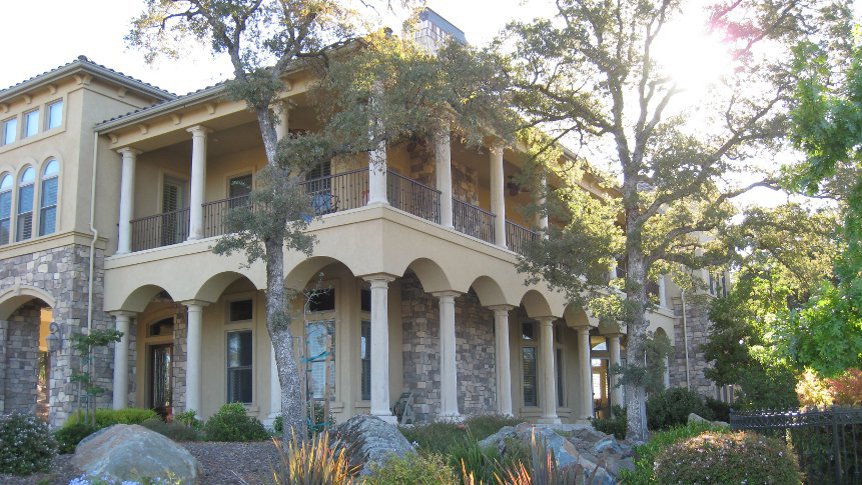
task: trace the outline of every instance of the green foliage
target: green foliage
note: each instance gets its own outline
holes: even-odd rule
[[[714,420],[721,421],[726,423],[730,423],[730,416],[731,406],[730,404],[707,396],[705,399],[705,403],[707,407],[711,412]]]
[[[710,431],[721,433],[727,431],[723,429],[717,429],[706,423],[692,423],[684,426],[680,426],[652,434],[649,440],[644,444],[635,447],[634,470],[622,470],[619,477],[624,484],[631,485],[644,485],[656,483],[654,468],[656,458],[667,448],[678,442],[701,434]]]
[[[710,409],[705,405],[703,397],[695,391],[691,391],[684,388],[672,388],[656,393],[650,396],[647,402],[647,415],[649,428],[653,430],[663,430],[686,424],[690,413],[694,413],[708,420],[713,420],[713,415]]]
[[[32,415],[16,413],[0,415],[0,473],[19,475],[26,475],[37,472],[48,470],[57,451],[57,444],[47,425]]]
[[[738,483],[761,484],[802,484],[801,476],[795,454],[780,440],[751,433],[720,434],[709,432],[678,442],[662,451],[655,460],[655,475],[658,483]]]
[[[534,432],[530,444],[530,459],[525,462],[519,462],[508,465],[501,473],[495,474],[495,481],[500,485],[506,484],[511,485],[531,485],[535,484],[552,485],[561,485],[575,483],[586,483],[584,469],[579,464],[562,470],[557,467],[552,451],[548,449],[544,440],[537,439]],[[471,484],[473,478],[466,470],[462,470],[463,483]]]
[[[197,428],[182,423],[177,421],[167,422],[158,417],[148,419],[141,423],[142,426],[165,436],[172,440],[177,442],[200,441],[203,437],[202,432]]]
[[[151,409],[139,408],[126,408],[117,410],[111,409],[97,409],[95,415],[95,429],[101,429],[116,424],[140,424],[148,419],[157,418],[158,414]],[[70,416],[62,426],[65,427],[79,424],[82,420],[81,413],[75,413]]]
[[[449,484],[457,483],[455,472],[447,464],[441,455],[434,453],[420,453],[416,454],[409,454],[403,457],[394,456],[381,465],[372,465],[371,474],[366,481],[369,485],[396,485],[407,484],[426,485]]]
[[[273,422],[273,429],[276,433],[280,434],[284,432],[283,425],[283,418],[281,414],[277,415]]]
[[[476,440],[469,438],[450,448],[445,458],[452,469],[461,470],[463,475],[469,475],[478,483],[491,483],[494,479],[495,474],[500,474],[502,471],[499,464],[500,457],[496,449],[492,447],[483,449]]]
[[[604,433],[614,435],[617,439],[621,440],[625,439],[626,427],[627,421],[625,408],[617,405],[614,405],[612,411],[612,416],[607,418],[591,418],[591,423],[595,429]]]
[[[828,379],[827,382],[834,400],[834,404],[846,406],[858,406],[862,405],[862,370],[858,369],[850,369],[843,374],[832,379]]]
[[[517,418],[492,414],[476,415],[468,417],[464,422],[465,425],[472,437],[480,441],[495,433],[505,426],[514,426],[524,421]]]
[[[269,436],[261,422],[255,418],[247,415],[245,407],[242,403],[225,403],[204,425],[205,438],[209,441],[242,442],[267,440]]]
[[[58,449],[60,453],[67,454],[74,453],[76,447],[79,442],[88,436],[98,431],[98,428],[82,423],[67,424],[55,431],[54,435],[59,447]]]
[[[202,429],[203,423],[196,415],[195,410],[189,410],[174,415],[173,420],[186,426],[196,429]]]
[[[275,440],[279,458],[279,464],[273,472],[273,480],[276,485],[336,484],[350,484],[356,471],[350,467],[349,458],[344,449],[336,446],[330,447],[328,433],[324,432],[317,435],[310,439],[300,442],[294,434],[290,441],[283,442]]]
[[[449,450],[465,441],[467,437],[466,427],[461,424],[442,422],[436,422],[432,423],[411,426],[398,428],[408,441],[415,444],[420,451],[445,455],[449,453]]]

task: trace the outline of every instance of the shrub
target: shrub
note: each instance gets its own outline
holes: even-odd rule
[[[352,476],[355,472],[350,466],[344,449],[335,449],[330,447],[328,433],[324,432],[300,444],[295,436],[284,447],[279,440],[275,441],[279,457],[279,467],[273,471],[274,484],[349,484]]]
[[[280,414],[278,415],[277,415],[273,422],[273,429],[275,432],[280,434],[283,433],[283,418],[281,414]]]
[[[410,454],[404,457],[395,456],[389,459],[382,465],[371,465],[371,473],[365,482],[370,485],[395,485],[406,484],[425,485],[448,484],[457,483],[456,473],[446,463],[441,455],[433,453],[424,453],[420,454]]]
[[[598,418],[591,419],[592,424],[595,429],[604,433],[614,435],[616,438],[621,440],[625,438],[626,428],[626,409],[619,406],[613,406],[613,410],[612,417],[608,418],[596,419]]]
[[[805,370],[799,377],[795,387],[795,391],[800,405],[804,407],[812,406],[817,407],[831,406],[833,403],[833,397],[827,380],[819,378],[812,370]]]
[[[141,425],[149,429],[165,436],[174,441],[181,442],[196,441],[200,441],[202,437],[201,432],[195,428],[181,423],[177,421],[170,422],[166,422],[157,417],[144,421]]]
[[[476,440],[481,440],[495,433],[505,426],[515,426],[523,421],[513,417],[490,414],[485,415],[479,415],[468,417],[464,423],[466,427]]]
[[[101,429],[116,424],[140,424],[149,419],[158,417],[157,413],[151,409],[137,408],[115,409],[96,409],[96,428]],[[84,417],[82,413],[77,413],[70,416],[64,424],[64,427],[74,425],[84,421]]]
[[[834,404],[839,405],[846,405],[857,406],[862,405],[862,370],[853,368],[848,370],[841,375],[835,378],[826,380],[834,397]]]
[[[705,404],[712,414],[712,419],[722,421],[729,424],[730,418],[730,412],[731,408],[730,404],[710,397],[706,397]]]
[[[59,446],[59,452],[65,454],[74,453],[77,444],[85,438],[98,430],[97,428],[86,424],[80,423],[69,424],[67,423],[53,434]]]
[[[255,418],[247,415],[244,405],[240,403],[227,403],[222,406],[219,411],[206,421],[204,428],[206,439],[210,441],[244,442],[249,441],[262,441],[270,437],[261,422]]]
[[[538,438],[533,434],[530,445],[530,459],[525,462],[519,462],[505,468],[503,472],[495,475],[495,483],[514,485],[531,485],[535,484],[550,485],[561,485],[575,483],[590,483],[585,475],[585,471],[580,464],[563,469],[558,469],[552,451],[548,449],[544,441]],[[462,470],[462,483],[473,483],[472,478],[466,470]]]
[[[422,425],[418,425],[411,427],[402,427],[400,430],[407,440],[417,445],[420,450],[427,452],[442,454],[448,454],[449,450],[454,447],[463,443],[467,436],[466,426],[462,424],[449,423],[445,422],[437,422]]]
[[[714,419],[712,413],[706,406],[703,399],[698,393],[682,388],[672,388],[650,395],[647,404],[648,427],[652,430],[662,430],[677,426],[686,424],[690,413],[694,413],[708,420]]]
[[[468,436],[464,441],[451,447],[446,457],[449,466],[456,470],[461,470],[463,474],[469,474],[476,483],[493,483],[495,474],[501,473],[499,462],[499,452],[493,447],[483,449],[475,439],[472,439]]]
[[[783,442],[773,438],[747,433],[720,434],[709,432],[681,441],[665,449],[657,458],[655,464],[656,479],[660,483],[738,483],[761,484],[801,484],[801,476],[795,456]]]
[[[0,415],[0,473],[6,473],[18,475],[26,475],[41,471],[47,471],[57,451],[57,444],[47,425],[32,415],[16,413]]]
[[[195,410],[189,410],[174,415],[173,421],[194,429],[200,430],[203,426],[203,422],[197,418]]]
[[[716,428],[707,423],[693,423],[683,426],[679,426],[653,434],[645,444],[635,447],[634,470],[621,470],[619,478],[626,484],[635,485],[642,485],[655,483],[654,464],[657,456],[665,449],[680,441],[696,436],[707,431],[726,432],[726,428]]]

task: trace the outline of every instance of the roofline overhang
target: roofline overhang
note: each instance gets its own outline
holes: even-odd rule
[[[221,83],[184,96],[179,97],[174,99],[115,119],[100,123],[95,126],[95,131],[100,134],[105,134],[112,131],[139,123],[144,120],[150,119],[170,112],[177,109],[219,98],[224,95],[225,85]]]
[[[37,76],[0,92],[0,102],[25,93],[81,71],[85,71],[97,76],[104,78],[161,100],[169,100],[177,98],[173,94],[155,87],[151,86],[90,62],[76,61]]]

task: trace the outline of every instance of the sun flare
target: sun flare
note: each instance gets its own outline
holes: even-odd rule
[[[729,46],[723,42],[718,34],[709,32],[705,21],[694,16],[687,16],[667,25],[664,32],[656,40],[656,59],[661,68],[682,91],[691,95],[702,95],[707,93],[722,77],[732,72],[732,59]]]

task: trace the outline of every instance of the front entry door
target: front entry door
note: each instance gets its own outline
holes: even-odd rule
[[[172,359],[173,348],[172,344],[150,346],[149,356],[150,370],[150,407],[163,417],[171,414],[172,408],[172,367],[171,363]]]

